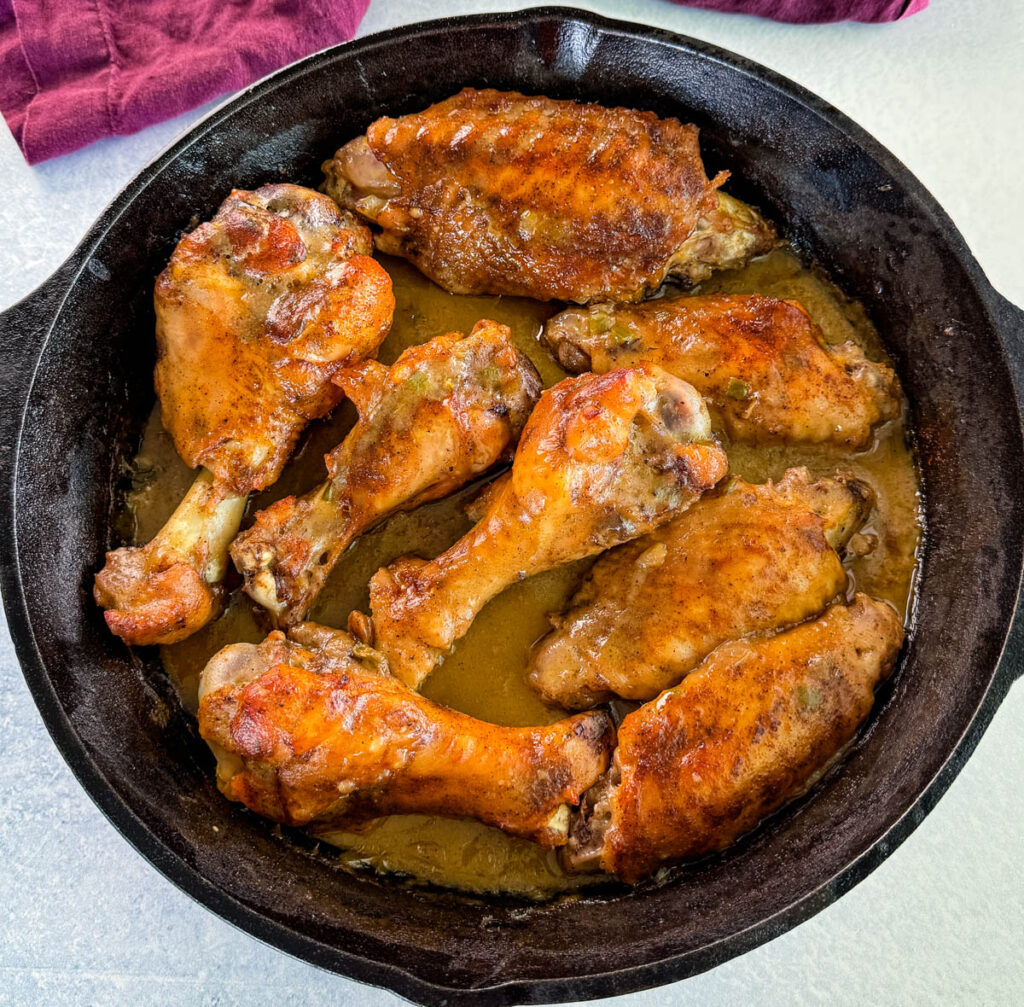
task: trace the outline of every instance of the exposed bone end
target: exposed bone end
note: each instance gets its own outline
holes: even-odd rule
[[[775,228],[750,206],[718,189],[714,207],[699,218],[695,229],[673,256],[669,268],[670,274],[691,284],[699,282],[718,269],[741,268],[754,257],[769,252],[776,242]]]
[[[136,548],[123,548],[107,553],[105,566],[95,577],[93,594],[97,603],[106,610],[104,617],[110,630],[127,643],[139,646],[174,643],[184,639],[206,624],[219,610],[221,593],[216,587],[206,583],[198,571],[185,560],[164,561],[151,546]]]
[[[332,483],[327,483],[300,498],[289,496],[258,512],[252,526],[236,538],[231,547],[231,558],[244,579],[243,589],[270,613],[277,627],[293,626],[304,619],[337,558],[348,544],[344,515],[331,495]]]
[[[605,854],[605,837],[612,820],[612,797],[621,777],[617,766],[614,762],[607,772],[584,794],[579,806],[571,817],[567,844],[561,852],[563,868],[572,873],[589,873],[603,870]]]
[[[572,810],[579,802],[583,794],[595,785],[608,768],[615,742],[615,729],[611,718],[606,711],[592,711],[551,726],[548,730],[552,732],[544,744],[552,746],[548,771],[539,774],[531,786],[531,792],[535,799],[543,794],[544,817],[524,834],[541,845],[549,848],[562,847],[569,841]]]
[[[252,527],[237,537],[231,546],[230,553],[233,563],[244,579],[243,590],[268,611],[277,621],[284,611],[284,604],[278,597],[275,575],[276,551],[265,541],[260,523],[265,512],[259,512]]]
[[[281,623],[285,610],[285,606],[277,597],[276,582],[269,564],[265,563],[253,573],[251,579],[247,577],[246,584],[246,590],[260,605],[269,611],[274,618],[276,624]],[[269,555],[264,553],[265,559]]]
[[[359,136],[338,150],[334,157],[323,163],[322,168],[325,175],[324,191],[341,206],[359,212],[373,220],[384,206],[387,200],[400,194],[402,190],[401,180],[391,172],[387,166],[379,160],[370,148],[366,136]]]
[[[571,813],[569,805],[561,804],[549,817],[542,827],[543,839],[542,845],[553,846],[563,846],[568,840]]]
[[[136,645],[167,644],[183,640],[207,623],[218,613],[222,596],[219,584],[227,569],[228,546],[242,518],[247,497],[226,492],[209,471],[203,470],[163,528],[146,547],[124,547],[107,554],[105,567],[95,576],[94,598],[101,607],[109,610],[104,614],[109,629],[127,642]]]

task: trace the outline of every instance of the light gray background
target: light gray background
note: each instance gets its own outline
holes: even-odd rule
[[[0,750],[4,772],[0,804],[0,1004],[392,1005],[398,998],[316,970],[252,940],[193,903],[138,856],[90,803],[54,749],[24,686],[4,623],[0,630]],[[777,940],[694,980],[613,1001],[631,1007],[676,1004],[1024,1004],[1024,830],[1023,685],[1015,686],[963,773],[924,824],[877,871],[834,906]],[[947,209],[996,287],[1017,304],[1024,304],[1020,240],[1024,226],[1020,181],[1024,158],[1024,4],[1019,0],[932,0],[932,9],[903,23],[881,27],[854,25],[799,27],[681,8],[659,0],[577,4],[696,36],[753,58],[809,87],[859,122],[908,165]],[[204,110],[133,136],[106,142],[31,170],[0,126],[0,309],[26,294],[55,269],[122,185]],[[505,9],[510,3],[373,0],[362,33],[444,14]]]

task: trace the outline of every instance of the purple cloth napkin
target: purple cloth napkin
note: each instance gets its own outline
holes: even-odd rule
[[[928,0],[674,0],[688,6],[734,13],[745,13],[775,20],[797,23],[822,23],[848,20],[871,23],[894,21],[921,11],[928,6]]]
[[[301,56],[352,37],[370,0],[0,0],[0,110],[30,165],[63,154],[107,136],[131,133],[242,86]],[[841,20],[892,21],[924,9],[929,0],[676,0],[697,7],[753,14],[778,20],[807,23]]]
[[[0,0],[0,110],[30,165],[63,154],[107,136],[131,133],[240,87],[304,55],[352,37],[370,0]]]

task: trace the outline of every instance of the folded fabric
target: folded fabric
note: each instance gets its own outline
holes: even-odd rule
[[[0,110],[30,165],[69,152],[104,137],[131,133],[240,87],[301,56],[353,37],[370,0],[0,0]],[[897,20],[925,8],[929,0],[676,0],[692,6],[802,23],[853,20],[872,22]]]
[[[353,37],[369,0],[0,0],[0,110],[30,165],[63,154],[107,136],[131,133],[240,87],[304,55]]]
[[[848,20],[873,23],[895,21],[921,11],[928,6],[928,0],[674,0],[688,6],[734,13],[743,13],[781,21],[796,23],[824,23]]]

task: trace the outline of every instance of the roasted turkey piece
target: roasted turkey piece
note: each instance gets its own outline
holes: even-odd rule
[[[332,824],[392,813],[413,813],[471,817],[549,847],[565,844],[571,806],[607,767],[615,733],[606,713],[582,714],[545,727],[509,728],[486,723],[428,701],[391,676],[381,655],[342,632],[306,623],[291,631],[290,638],[275,630],[260,646],[238,643],[218,651],[201,674],[199,729],[218,758],[218,783],[225,795],[276,821],[295,826]]]
[[[680,684],[622,719],[612,768],[586,796],[572,825],[566,863],[577,869],[603,869],[632,884],[665,863],[721,850],[789,800],[806,790],[854,735],[872,708],[874,687],[891,671],[904,636],[900,620],[891,607],[859,593],[850,607],[834,605],[821,618],[767,639],[731,642],[718,647]]]
[[[241,520],[247,494],[274,483],[307,422],[325,415],[344,395],[331,379],[341,370],[375,353],[390,326],[394,303],[389,276],[369,256],[372,250],[368,229],[326,196],[295,185],[281,184],[231,193],[212,220],[183,237],[155,286],[157,354],[155,382],[164,424],[187,465],[203,469],[185,500],[156,538],[144,547],[111,551],[93,591],[112,632],[133,644],[171,643],[194,633],[215,614],[229,544]]]
[[[754,210],[718,190],[727,172],[709,182],[701,160],[696,127],[645,112],[489,90],[468,89],[417,114],[378,120],[324,164],[327,192],[381,227],[376,246],[383,252],[405,257],[448,292],[470,294],[508,294],[585,303],[597,300],[636,300],[673,275],[695,283],[716,268],[739,266],[772,246],[775,232]]]
[[[821,613],[846,587],[847,579],[838,552],[866,520],[874,495],[866,484],[847,476],[811,483],[806,469],[790,469],[779,482],[754,485],[737,478],[714,494],[705,496],[679,518],[600,557],[552,631],[534,650],[526,679],[550,704],[587,710],[614,695],[631,700],[650,700],[679,681],[719,644],[753,634],[774,631]]]
[[[411,687],[418,687],[444,653],[463,635],[486,602],[510,585],[531,575],[604,550],[644,534],[682,512],[727,473],[726,453],[711,441],[710,422],[703,401],[690,386],[652,365],[566,379],[545,391],[525,427],[510,471],[489,488],[482,518],[462,539],[433,561],[405,557],[378,571],[371,580],[372,638],[387,656],[393,672]],[[362,635],[371,638],[366,620],[353,619],[349,624]]]
[[[278,625],[293,625],[303,619],[341,554],[359,534],[392,513],[445,496],[510,454],[541,391],[540,379],[530,361],[513,347],[508,327],[486,320],[478,322],[468,337],[453,332],[404,351],[390,369],[370,360],[343,372],[334,378],[357,407],[360,419],[342,442],[325,459],[330,479],[300,498],[289,496],[257,514],[254,525],[236,539],[230,550],[236,566],[245,578],[245,590],[272,613]]]
[[[868,360],[856,342],[827,347],[820,331],[799,303],[757,295],[713,295],[658,299],[639,305],[599,305],[565,310],[548,321],[542,335],[567,370],[603,372],[643,361],[653,362],[693,385],[719,414],[731,439],[746,442],[828,443],[847,448],[862,447],[870,438],[874,425],[899,415],[900,395],[894,372],[888,366]]]

